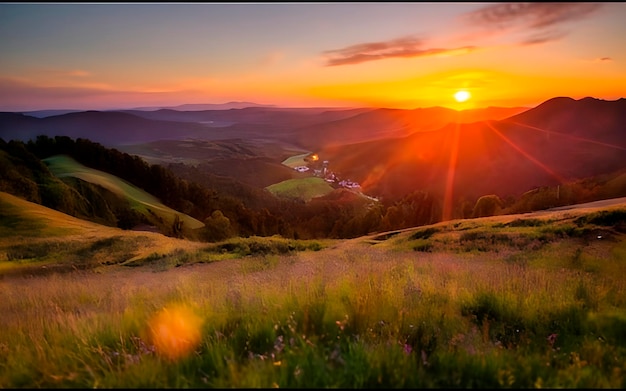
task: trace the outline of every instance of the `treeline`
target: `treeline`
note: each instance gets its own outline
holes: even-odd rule
[[[86,139],[73,139],[63,136],[54,137],[40,136],[28,142],[0,140],[0,190],[75,216],[126,229],[143,224],[157,225],[158,230],[167,235],[185,237],[195,240],[216,241],[235,236],[263,236],[280,235],[287,238],[301,239],[324,238],[352,238],[375,232],[393,230],[441,222],[443,199],[441,195],[416,190],[399,199],[376,202],[343,189],[305,203],[277,198],[265,190],[246,185],[231,178],[220,177],[196,167],[182,164],[151,165],[139,157],[108,148]],[[519,197],[487,195],[474,200],[459,199],[453,207],[453,218],[466,218],[524,212],[607,198],[626,196],[626,172],[588,179],[552,188],[538,188]],[[99,186],[73,178],[55,178],[41,160],[59,154],[68,154],[83,165],[115,175],[159,198],[164,204],[204,222],[205,228],[190,231],[178,226],[159,225],[158,221],[135,210],[123,199]]]

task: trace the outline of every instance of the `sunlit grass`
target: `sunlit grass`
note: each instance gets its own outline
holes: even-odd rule
[[[339,388],[402,387],[623,388],[626,384],[626,282],[624,278],[626,243],[624,235],[605,225],[605,237],[581,236],[570,221],[542,223],[530,222],[498,226],[488,220],[438,224],[435,229],[419,228],[387,236],[335,242],[291,241],[280,238],[240,238],[187,250],[155,251],[132,268],[110,268],[98,273],[77,272],[32,278],[7,278],[0,281],[0,387],[23,387],[256,388]],[[113,238],[92,244],[93,250],[122,245],[125,241]],[[412,246],[430,242],[432,251],[416,251]],[[579,228],[596,229],[588,221]]]

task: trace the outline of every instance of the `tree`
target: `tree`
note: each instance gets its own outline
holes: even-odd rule
[[[501,210],[503,203],[501,199],[496,195],[487,195],[480,197],[477,201],[473,211],[473,217],[479,217],[492,216],[497,214]]]
[[[205,227],[203,229],[203,238],[207,241],[213,242],[223,240],[228,238],[233,235],[233,230],[230,221],[220,210],[216,210],[212,212],[211,216],[204,220]]]

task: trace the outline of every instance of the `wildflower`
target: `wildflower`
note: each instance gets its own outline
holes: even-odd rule
[[[283,342],[284,338],[281,334],[280,336],[277,337],[274,343],[274,349],[279,353],[284,349],[285,345]]]
[[[554,333],[552,334],[550,334],[547,338],[547,340],[551,348],[554,348],[554,345],[556,341],[558,334]]]
[[[408,344],[404,344],[403,349],[405,354],[409,355],[412,351],[413,350],[411,346]]]

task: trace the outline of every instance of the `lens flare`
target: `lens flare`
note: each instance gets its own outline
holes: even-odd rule
[[[188,308],[183,306],[173,306],[164,308],[151,319],[149,326],[152,340],[157,352],[173,360],[180,358],[188,354],[194,350],[200,342],[201,338],[201,330],[202,320]]]

